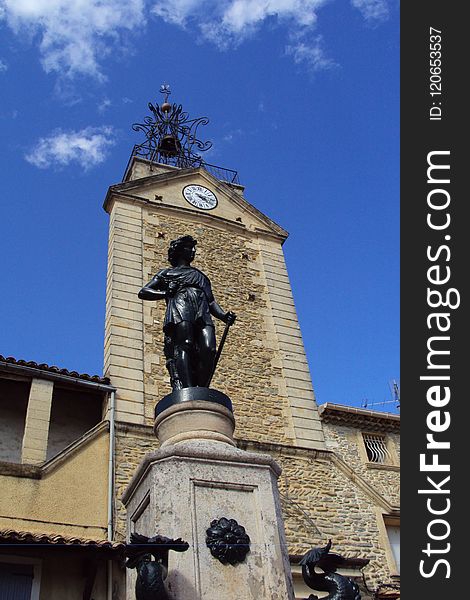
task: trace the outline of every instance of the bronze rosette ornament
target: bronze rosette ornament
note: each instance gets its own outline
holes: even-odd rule
[[[235,565],[244,561],[250,549],[250,539],[246,532],[244,527],[238,524],[236,520],[223,517],[218,520],[213,520],[206,532],[206,543],[210,550],[211,554],[223,564],[228,564]]]

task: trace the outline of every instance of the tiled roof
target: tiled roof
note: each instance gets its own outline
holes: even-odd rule
[[[16,359],[13,357],[5,357],[0,354],[0,367],[2,363],[9,365],[22,367],[26,367],[41,371],[70,377],[105,385],[111,384],[109,378],[96,375],[91,375],[84,373],[78,373],[77,371],[73,371],[44,363],[39,363],[32,361],[28,361],[21,359]]]
[[[45,545],[63,545],[79,547],[87,547],[110,550],[123,550],[126,545],[121,542],[110,542],[106,540],[94,540],[83,538],[59,535],[57,534],[45,534],[20,531],[9,529],[0,529],[0,545],[32,544]]]

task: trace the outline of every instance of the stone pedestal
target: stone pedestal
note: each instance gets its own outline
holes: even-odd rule
[[[157,409],[155,428],[162,444],[161,449],[147,455],[138,468],[122,498],[127,509],[128,531],[150,536],[158,534],[187,541],[191,547],[184,553],[169,552],[167,587],[171,600],[294,600],[294,596],[277,485],[280,468],[270,456],[240,450],[233,446],[233,417],[230,410],[219,403],[188,400]],[[206,544],[206,531],[213,521],[223,517],[235,520],[244,527],[251,540],[250,550],[244,561],[235,565],[223,564],[213,556]],[[128,573],[127,599],[134,599],[135,570]]]
[[[234,445],[233,436],[235,422],[232,412],[231,400],[224,394],[216,390],[200,387],[175,391],[164,398],[158,403],[155,412],[155,419],[154,430],[161,447],[191,439],[204,439],[223,442]]]

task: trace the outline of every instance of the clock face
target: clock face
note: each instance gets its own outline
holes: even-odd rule
[[[199,209],[208,210],[215,208],[218,202],[214,193],[205,187],[193,184],[185,187],[182,192],[185,199],[192,205]]]

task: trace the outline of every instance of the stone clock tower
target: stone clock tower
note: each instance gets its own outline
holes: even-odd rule
[[[122,182],[109,188],[104,205],[110,217],[105,342],[105,373],[115,388],[116,455],[115,534],[118,539],[125,536],[125,517],[120,497],[143,456],[158,447],[153,431],[155,404],[172,390],[162,350],[165,302],[143,302],[137,295],[142,286],[160,269],[168,266],[167,251],[170,240],[189,234],[198,241],[194,265],[210,277],[215,298],[222,307],[237,313],[237,320],[231,328],[211,386],[231,397],[236,425],[234,440],[240,448],[273,454],[277,460],[286,452],[285,462],[294,459],[286,472],[296,479],[312,459],[325,451],[324,435],[316,404],[282,249],[288,233],[247,200],[235,172],[205,163],[193,150],[205,150],[211,144],[200,142],[196,136],[198,126],[206,123],[205,119],[190,120],[178,105],[168,103],[168,88],[164,88],[165,100],[161,106],[148,105],[154,114],[133,127],[146,133],[146,141],[134,149]],[[221,338],[224,324],[217,320],[217,341]],[[287,486],[287,475],[282,476],[280,487]],[[312,536],[307,532],[305,536],[309,544]]]

